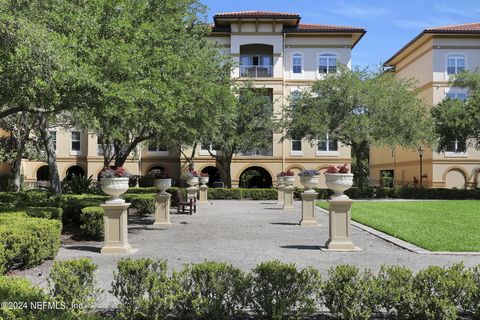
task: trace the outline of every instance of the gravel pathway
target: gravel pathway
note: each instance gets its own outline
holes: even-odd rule
[[[167,259],[171,268],[180,269],[184,263],[199,262],[206,260],[227,261],[247,271],[262,261],[277,259],[286,262],[294,262],[300,267],[312,265],[325,274],[329,268],[338,264],[352,264],[362,268],[369,268],[375,271],[383,264],[399,264],[418,270],[431,265],[442,265],[447,266],[453,263],[463,261],[466,266],[472,266],[480,263],[480,256],[418,254],[399,247],[353,226],[353,241],[363,251],[346,253],[321,251],[322,247],[328,239],[328,221],[326,215],[317,210],[317,220],[320,227],[301,227],[297,225],[301,218],[300,202],[295,202],[296,210],[284,211],[274,201],[252,201],[216,200],[209,204],[200,205],[197,213],[191,216],[171,214],[172,226],[154,228],[152,216],[141,218],[132,215],[129,220],[129,241],[132,247],[140,249],[132,255],[100,255],[99,251],[103,242],[69,242],[63,244],[55,260],[63,260],[84,257],[89,257],[98,265],[97,278],[99,286],[105,290],[109,290],[117,260],[127,256],[134,258],[147,257],[157,259]],[[52,261],[48,261],[40,266],[16,273],[30,278],[32,282],[46,287],[46,277],[52,265]],[[99,307],[108,307],[119,303],[116,299],[106,292],[103,301],[99,302]]]

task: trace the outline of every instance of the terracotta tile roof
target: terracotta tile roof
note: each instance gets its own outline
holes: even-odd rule
[[[391,62],[403,52],[426,34],[437,34],[441,33],[442,34],[446,33],[461,34],[480,34],[480,22],[476,22],[474,23],[469,23],[454,25],[443,26],[424,29],[422,32],[405,45],[396,53],[385,62],[384,65],[390,65]]]
[[[366,30],[364,28],[345,26],[328,25],[318,24],[299,24],[295,29],[295,30],[300,32],[305,31],[357,31],[362,32]]]
[[[300,14],[294,13],[279,12],[265,11],[240,11],[236,12],[230,12],[218,13],[213,17],[254,17],[252,18],[259,17],[275,17],[294,18],[298,18]]]
[[[470,23],[454,25],[443,26],[425,29],[425,32],[480,32],[480,22],[475,22],[477,23]]]

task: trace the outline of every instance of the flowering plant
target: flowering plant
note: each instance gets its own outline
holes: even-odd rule
[[[290,170],[289,170],[285,172],[283,170],[280,174],[280,176],[294,176],[294,172]]]
[[[186,179],[191,179],[197,177],[198,177],[198,173],[195,171],[190,171],[186,173],[185,176]]]
[[[164,170],[159,169],[155,169],[151,171],[150,170],[149,176],[153,178],[154,179],[169,179],[171,178],[170,173],[167,169],[162,169]]]
[[[105,167],[100,173],[100,177],[103,178],[119,178],[117,177],[127,178],[131,177],[131,174],[126,171],[123,167],[119,167],[115,169],[110,169],[112,168]]]
[[[345,164],[336,166],[332,165],[331,164],[325,173],[334,174],[338,173],[341,174],[348,174],[349,172],[348,164]]]
[[[308,177],[316,176],[320,174],[319,171],[315,170],[305,170],[303,171],[298,174],[299,176]]]
[[[205,172],[206,173],[202,172],[200,173],[200,177],[209,177],[209,174]]]

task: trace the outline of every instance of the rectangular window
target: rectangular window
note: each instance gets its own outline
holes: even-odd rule
[[[79,152],[81,149],[81,133],[78,131],[72,131],[71,134],[71,151]]]
[[[302,56],[299,54],[295,54],[293,57],[292,61],[293,69],[293,73],[296,74],[301,74],[302,72]]]
[[[447,98],[454,99],[458,99],[464,101],[467,99],[467,93],[463,92],[462,92],[451,91],[446,94]]]
[[[335,73],[337,70],[337,58],[335,55],[331,54],[324,54],[326,55],[321,55],[319,58],[319,73]]]
[[[292,139],[292,151],[301,152],[302,150],[302,140],[298,139]]]
[[[448,145],[447,146],[445,151],[447,152],[458,153],[462,153],[466,152],[466,142],[463,142],[456,140],[454,141],[453,141]]]
[[[319,151],[326,152],[338,151],[338,142],[335,140],[330,139],[328,134],[327,134],[326,138],[322,140],[318,140],[317,150]]]
[[[150,143],[148,146],[148,151],[151,152],[163,152],[167,151],[167,149],[159,144],[155,143]]]
[[[49,131],[50,136],[53,146],[53,147],[56,152],[57,148],[57,132],[53,130],[51,131]]]
[[[447,58],[447,74],[451,75],[452,74],[460,73],[465,71],[466,67],[465,57],[461,56],[451,56]]]

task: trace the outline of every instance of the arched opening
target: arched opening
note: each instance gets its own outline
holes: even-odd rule
[[[148,176],[153,170],[159,170],[164,171],[165,169],[164,167],[160,166],[153,166],[155,167],[151,167],[147,173]]]
[[[208,173],[209,177],[208,187],[222,187],[223,183],[219,169],[213,166],[207,166],[200,171],[203,173]]]
[[[262,167],[258,167],[254,166],[255,167],[250,167],[244,170],[240,176],[240,180],[239,185],[240,188],[272,188],[272,178],[268,171]]]
[[[455,169],[453,169],[448,172],[446,176],[446,188],[453,189],[451,188],[464,189],[466,186],[466,178],[463,172],[459,170]]]
[[[36,175],[37,181],[49,181],[50,179],[49,173],[49,169],[48,165],[44,165],[39,168],[38,169]]]
[[[85,175],[85,170],[81,167],[77,165],[75,165],[67,169],[66,176],[66,180],[72,180],[72,179],[74,176],[79,177],[84,177]]]

